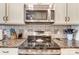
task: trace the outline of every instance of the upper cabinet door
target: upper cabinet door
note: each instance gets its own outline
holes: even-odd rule
[[[12,3],[8,4],[8,24],[24,24],[24,4],[22,3]]]
[[[4,19],[5,13],[5,4],[4,3],[0,3],[0,24],[4,24],[5,23]]]
[[[68,6],[68,16],[69,18],[68,17],[69,21],[68,24],[79,24],[79,3],[69,3]]]
[[[56,3],[55,6],[55,23],[53,24],[56,24],[61,25],[67,23],[65,22],[66,16],[66,4],[64,3]]]

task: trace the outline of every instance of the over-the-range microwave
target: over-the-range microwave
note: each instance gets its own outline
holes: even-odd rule
[[[54,23],[55,13],[54,7],[53,6],[55,5],[51,4],[25,4],[24,11],[25,9],[25,22],[50,22]],[[29,5],[30,5],[30,6],[29,7]]]

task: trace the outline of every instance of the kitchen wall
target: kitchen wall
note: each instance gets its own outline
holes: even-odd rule
[[[35,31],[39,30],[46,31],[51,31],[53,33],[55,29],[64,29],[68,27],[63,25],[59,25],[47,24],[43,23],[45,24],[32,24],[20,25],[0,25],[0,29],[8,29],[12,28],[17,29],[15,30],[21,29],[29,31]]]
[[[45,31],[50,31],[50,32],[55,34],[55,30],[59,29],[61,32],[62,34],[63,30],[64,29],[65,29],[71,26],[60,25],[55,25],[48,23],[28,23],[25,25],[0,25],[0,29],[8,29],[13,28],[17,31],[16,32],[20,31],[18,30],[21,29],[27,32],[31,32],[40,30]],[[79,26],[78,25],[74,25],[70,27],[72,28],[79,29]]]

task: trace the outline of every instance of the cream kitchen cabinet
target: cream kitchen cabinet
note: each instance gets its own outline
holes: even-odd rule
[[[24,24],[24,4],[22,3],[9,3],[8,6],[8,19],[7,24]]]
[[[60,25],[67,23],[65,22],[66,18],[66,4],[64,3],[56,3],[54,4],[55,6],[55,23],[53,24]]]
[[[61,55],[79,55],[79,49],[77,48],[61,48]]]
[[[55,24],[69,25],[75,25],[79,24],[79,3],[56,3],[55,6]]]
[[[18,55],[18,48],[0,48],[0,55]]]
[[[0,3],[0,24],[4,24],[5,23],[4,19],[5,13],[5,4],[4,3]]]
[[[79,24],[79,3],[68,3],[68,20],[69,20],[68,24]]]

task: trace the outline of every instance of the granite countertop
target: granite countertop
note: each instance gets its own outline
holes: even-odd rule
[[[14,47],[12,48],[17,47],[18,47],[27,39],[11,39],[6,42],[7,46],[4,46],[2,42],[1,40],[0,42],[0,47],[8,47],[9,48]]]
[[[13,48],[21,46],[21,44],[22,44],[27,40],[25,39],[11,39],[7,41],[7,46],[4,46],[1,40],[0,43],[0,47],[3,47],[1,48],[5,47],[9,48]],[[53,39],[53,41],[61,48],[59,49],[64,48],[79,48],[79,47],[75,46],[77,47],[68,47],[67,42],[62,39],[58,40],[59,39]]]
[[[59,45],[60,48],[64,47],[68,47],[67,44],[67,42],[63,39],[57,40],[59,39],[53,39],[54,42]]]
[[[73,46],[68,46],[67,41],[66,39],[62,39],[58,40],[59,39],[54,39],[53,41],[58,44],[60,48],[79,48],[79,45],[76,45],[79,44],[79,41],[75,41],[78,43],[76,44]]]

